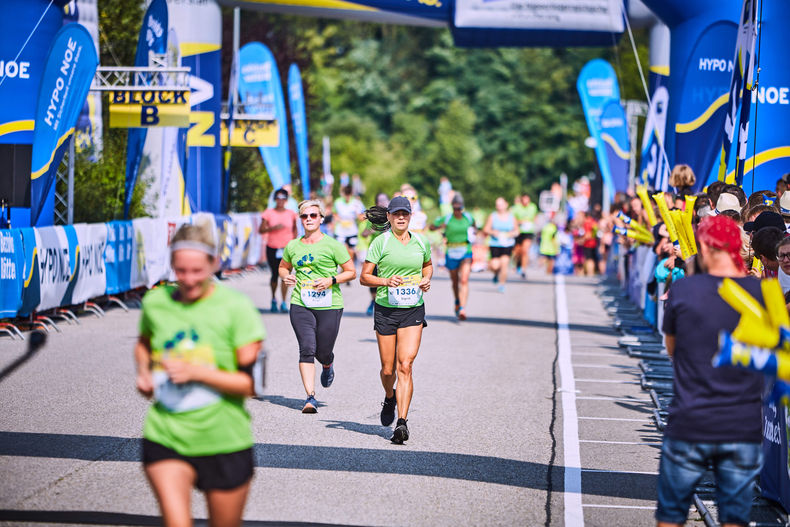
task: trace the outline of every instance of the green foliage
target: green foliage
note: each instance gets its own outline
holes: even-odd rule
[[[107,66],[113,65],[120,66],[130,66],[134,64],[138,37],[144,13],[145,3],[138,0],[99,1],[99,52],[100,64]]]
[[[75,165],[74,206],[74,222],[98,223],[116,219],[122,219],[125,190],[125,162],[126,134],[111,133],[105,135],[101,162],[93,163],[88,158],[88,151],[77,155]],[[139,181],[133,193],[130,211],[130,218],[145,216],[146,212],[142,202],[146,186],[145,181]],[[67,189],[59,187],[58,191],[64,195]]]
[[[108,124],[108,108],[106,102],[103,106],[104,133],[102,150],[99,162],[93,162],[89,159],[91,152],[83,152],[77,155],[75,161],[74,206],[74,222],[101,222],[122,218],[125,192],[125,172],[127,131],[123,129],[109,129]],[[144,12],[144,4],[138,0],[114,0],[110,2],[99,2],[99,47],[100,65],[133,65],[138,35]],[[146,212],[142,202],[147,183],[139,180],[134,191],[130,208],[130,217],[145,216]],[[67,190],[64,185],[57,190],[65,196]],[[144,158],[141,165],[147,162]]]
[[[269,178],[263,166],[258,148],[236,148],[232,150],[231,165],[231,173],[235,175],[231,181],[229,196],[229,207],[231,211],[240,212],[250,212],[266,210],[268,198],[273,189]]]

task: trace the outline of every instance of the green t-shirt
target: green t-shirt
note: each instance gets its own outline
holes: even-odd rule
[[[325,235],[317,242],[312,244],[303,243],[301,237],[288,243],[283,253],[283,260],[292,265],[296,273],[297,283],[292,294],[291,303],[312,309],[342,309],[344,305],[339,284],[335,284],[330,289],[323,292],[311,291],[309,286],[312,281],[318,278],[330,277],[337,274],[337,267],[349,261],[350,256],[345,246],[331,236]],[[325,297],[331,293],[331,299]]]
[[[511,210],[519,224],[519,229],[521,233],[534,234],[535,230],[534,221],[538,213],[538,209],[535,203],[530,202],[527,206],[521,204],[517,204],[512,207]]]
[[[399,241],[389,231],[373,240],[366,256],[366,261],[376,264],[378,268],[378,277],[389,278],[395,275],[412,278],[404,284],[408,288],[415,288],[414,279],[418,282],[422,275],[422,265],[431,259],[431,252],[429,243],[418,234],[412,232],[409,242],[405,245]],[[389,291],[388,287],[382,286],[377,288],[376,303],[383,306],[392,308],[401,307],[405,308],[423,305],[422,295],[418,293],[419,300],[409,305],[396,305],[390,302],[395,291]],[[392,288],[393,290],[402,288]]]
[[[456,259],[461,259],[467,252],[471,251],[471,244],[469,241],[469,227],[475,227],[475,222],[470,213],[463,212],[461,218],[456,218],[453,213],[439,217],[434,221],[434,225],[438,227],[445,226],[444,235],[448,245],[448,252],[459,252],[459,257],[450,256]]]
[[[234,372],[238,370],[235,349],[265,338],[265,332],[259,312],[247,296],[217,283],[209,296],[191,304],[184,304],[171,298],[177,286],[167,285],[151,290],[143,298],[139,330],[141,335],[149,337],[151,344],[155,403],[150,408],[145,420],[143,437],[187,456],[202,456],[241,451],[253,445],[250,417],[244,407],[243,397],[224,394],[198,382],[177,385],[171,382],[163,368],[161,361],[166,358],[174,358],[222,370]]]
[[[548,256],[556,256],[558,253],[558,244],[556,239],[557,227],[553,223],[549,222],[543,228],[541,232],[540,250],[540,254]]]

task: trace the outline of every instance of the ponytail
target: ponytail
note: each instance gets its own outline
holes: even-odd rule
[[[373,206],[365,211],[364,213],[367,219],[371,224],[374,230],[378,232],[385,232],[391,228],[391,226],[387,218],[387,208],[378,206]]]

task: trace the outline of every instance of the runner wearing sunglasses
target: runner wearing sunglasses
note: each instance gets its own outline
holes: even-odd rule
[[[395,418],[395,406],[398,411],[398,420],[391,439],[393,443],[401,444],[409,438],[407,416],[413,393],[412,366],[418,352],[425,321],[425,310],[422,295],[429,290],[433,271],[430,246],[420,235],[409,231],[412,209],[408,198],[399,196],[392,199],[387,208],[374,207],[366,211],[366,216],[376,230],[385,232],[372,242],[363,265],[360,281],[363,286],[377,287],[374,323],[381,363],[380,378],[386,395],[380,417],[382,425],[389,426]],[[372,273],[377,266],[378,276]]]
[[[302,413],[316,413],[318,405],[315,396],[315,360],[322,364],[321,385],[327,389],[334,380],[334,346],[338,333],[344,305],[342,295],[338,284],[354,280],[356,273],[352,259],[343,244],[320,231],[320,226],[325,214],[324,203],[319,200],[307,200],[299,203],[299,217],[305,232],[303,236],[288,243],[277,271],[284,284],[294,287],[291,299],[290,319],[299,347],[299,370],[307,398]],[[341,266],[341,272],[337,273],[337,266]]]

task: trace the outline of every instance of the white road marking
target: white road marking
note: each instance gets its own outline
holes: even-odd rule
[[[660,441],[644,441],[636,442],[620,441],[598,440],[579,440],[579,443],[609,444],[630,445],[660,445],[663,443]]]
[[[606,383],[615,384],[640,384],[640,381],[625,380],[621,380],[589,379],[582,379],[578,378],[574,380],[577,382]]]
[[[575,398],[578,400],[589,400],[612,401],[630,402],[641,403],[652,403],[652,399],[638,398],[628,398],[624,397],[620,398],[616,397],[598,396],[579,396]]]
[[[651,510],[655,510],[657,508],[654,506],[644,506],[622,505],[596,504],[583,504],[582,507],[593,508],[600,508],[623,509]]]
[[[560,377],[562,398],[563,429],[564,475],[564,524],[570,526],[584,526],[584,519],[582,507],[581,466],[576,401],[576,392],[571,355],[571,343],[568,322],[568,311],[564,276],[557,274],[555,278],[556,318],[558,327],[557,331],[558,361]]]
[[[582,469],[582,472],[608,473],[621,474],[627,474],[648,475],[658,475],[658,472],[638,471],[623,471],[603,469]]]
[[[653,422],[653,418],[636,419],[638,418],[625,418],[603,417],[581,416],[577,418],[580,420],[595,420],[614,421],[637,422]]]

